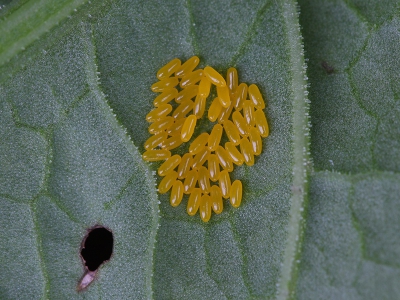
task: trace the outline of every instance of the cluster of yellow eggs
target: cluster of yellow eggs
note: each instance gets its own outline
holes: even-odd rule
[[[235,180],[232,184],[229,173],[234,170],[234,164],[239,166],[244,163],[251,167],[254,163],[254,155],[259,155],[262,150],[262,144],[261,137],[269,136],[269,128],[264,112],[265,104],[262,96],[257,86],[253,84],[249,86],[244,83],[238,84],[238,74],[235,68],[228,69],[226,79],[214,69],[208,65],[203,69],[195,69],[199,63],[199,57],[193,56],[182,64],[180,60],[175,58],[160,69],[157,73],[158,81],[151,86],[152,91],[160,93],[153,101],[155,108],[146,115],[146,120],[151,123],[148,130],[152,136],[146,141],[144,146],[146,150],[142,156],[145,161],[155,161],[166,160],[158,169],[158,175],[164,177],[158,187],[158,192],[162,194],[167,192],[172,188],[170,198],[170,204],[175,207],[181,203],[184,194],[190,194],[187,206],[187,213],[193,217],[199,209],[201,219],[206,223],[210,218],[212,209],[217,215],[223,211],[223,198],[228,199],[233,207],[239,207],[242,199],[242,184],[240,180]],[[204,132],[192,141],[189,147],[189,152],[181,156],[177,154],[172,155],[170,151],[191,140],[198,119],[202,118],[205,112],[207,99],[212,85],[216,86],[217,96],[211,104],[208,110],[208,120],[216,123],[210,133]],[[219,144],[224,131],[229,141],[223,146]],[[211,185],[210,180],[219,184]]]

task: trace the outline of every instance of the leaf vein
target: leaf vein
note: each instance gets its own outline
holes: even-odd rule
[[[125,192],[133,181],[137,175],[136,174],[132,174],[131,176],[121,188],[119,192],[118,193],[115,198],[108,202],[104,203],[104,206],[108,209],[110,209],[117,201],[121,199]]]
[[[240,239],[238,231],[234,223],[232,217],[227,220],[230,222],[233,235],[233,238],[237,245],[241,257],[242,263],[241,271],[244,285],[246,288],[250,296],[254,295],[253,294],[252,291],[248,274],[246,270],[247,270],[248,264],[247,256],[244,254],[247,252],[245,252],[241,243],[241,239]]]
[[[72,213],[68,211],[68,210],[62,203],[55,195],[54,195],[47,194],[43,196],[46,196],[50,199],[52,203],[54,203],[59,210],[71,221],[82,226],[82,228],[85,228],[85,225],[76,218],[74,217]]]
[[[353,3],[352,3],[348,0],[342,0],[346,7],[355,14],[360,21],[368,24],[368,26],[371,26],[365,16],[355,7]]]
[[[197,38],[194,27],[195,21],[194,23],[193,8],[191,1],[192,0],[187,0],[186,5],[189,17],[189,36],[191,37],[191,41],[194,52],[195,55],[199,55],[199,50]]]
[[[36,211],[35,206],[34,208],[35,203],[32,203],[30,207],[33,222],[34,226],[34,231],[36,243],[36,247],[38,252],[39,260],[39,262],[43,277],[45,282],[43,294],[44,299],[50,299],[48,293],[50,289],[50,280],[48,272],[46,267],[45,260],[43,255],[42,246],[42,241],[37,218]]]
[[[287,236],[283,254],[281,272],[278,280],[277,299],[288,299],[296,285],[298,266],[295,262],[302,252],[301,244],[303,232],[304,220],[304,207],[307,203],[308,177],[310,172],[309,147],[309,128],[308,115],[309,109],[306,88],[304,53],[299,24],[297,8],[294,2],[290,1],[282,1],[281,6],[282,14],[285,31],[286,41],[291,68],[291,84],[290,89],[292,94],[293,118],[292,116],[293,136],[292,142],[293,164],[292,172],[293,176],[292,185],[300,190],[297,193],[293,190],[290,201],[289,219],[287,225]]]
[[[6,44],[1,47],[2,52],[0,54],[0,65],[6,64],[10,59],[18,53],[23,50],[33,42],[41,37],[43,34],[59,24],[62,20],[69,16],[75,9],[85,3],[88,0],[71,0],[64,5],[56,8],[59,10],[49,15],[48,13],[46,18],[41,20],[42,22],[28,32],[20,31],[25,33],[24,35],[18,36],[12,36],[14,31],[20,29],[21,23],[30,21],[34,18],[39,16],[48,9],[46,6],[49,2],[45,1],[29,1],[6,19],[0,22],[4,31],[10,35],[5,35]]]
[[[24,200],[20,200],[8,194],[6,194],[0,193],[0,197],[3,198],[8,201],[14,203],[25,203],[25,201]]]
[[[205,228],[205,233],[204,244],[203,242],[205,256],[206,266],[206,272],[208,276],[215,284],[220,292],[225,298],[226,299],[228,299],[221,287],[219,281],[212,275],[211,268],[210,264],[211,265],[209,257],[209,252],[206,246],[204,246],[208,243],[207,241],[209,237],[209,229],[207,228]]]
[[[247,32],[244,37],[243,41],[239,46],[236,52],[233,56],[230,63],[230,66],[235,66],[239,58],[245,54],[246,50],[246,48],[251,41],[252,37],[256,34],[256,29],[261,22],[263,16],[272,5],[274,3],[271,1],[266,1],[266,2],[256,13],[256,15]]]

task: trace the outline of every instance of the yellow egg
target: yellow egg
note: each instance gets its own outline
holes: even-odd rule
[[[180,103],[185,100],[189,100],[195,97],[198,93],[199,86],[197,85],[191,85],[179,92],[176,96],[175,101],[176,103]]]
[[[215,151],[219,144],[222,136],[223,131],[223,127],[219,124],[216,124],[213,128],[209,136],[208,141],[208,147],[211,151]]]
[[[174,120],[173,117],[169,116],[166,117],[161,119],[160,119],[149,126],[148,130],[150,134],[155,134],[166,131],[169,128],[174,124]]]
[[[244,118],[240,112],[239,111],[235,111],[232,115],[232,119],[238,130],[241,136],[246,137],[244,136],[248,136],[249,132],[249,128]]]
[[[205,110],[206,102],[207,99],[204,97],[198,94],[195,100],[193,109],[193,113],[199,120],[203,115]]]
[[[208,158],[208,166],[209,176],[212,181],[216,181],[219,179],[220,171],[220,167],[218,157],[214,154],[210,154]]]
[[[170,150],[174,149],[180,146],[183,142],[180,136],[179,135],[175,135],[173,136],[172,136],[163,142],[162,147],[163,149]]]
[[[230,173],[226,170],[222,170],[224,171],[221,171],[219,179],[219,186],[221,190],[222,196],[227,199],[228,198],[230,197],[231,182],[229,174]]]
[[[185,88],[191,85],[193,85],[200,81],[203,76],[204,73],[202,69],[199,69],[195,71],[188,74],[183,77],[180,83],[180,87],[183,88]]]
[[[243,164],[244,160],[244,158],[243,156],[235,146],[232,142],[228,142],[226,143],[225,144],[225,149],[228,154],[230,157],[233,163],[239,166]]]
[[[216,214],[220,214],[223,210],[222,192],[221,191],[220,187],[216,185],[213,185],[210,189],[211,205],[212,209]]]
[[[178,96],[178,92],[176,88],[165,89],[159,96],[157,96],[153,102],[153,105],[157,107],[163,104],[167,104]]]
[[[183,142],[186,142],[190,140],[193,134],[196,124],[197,119],[195,115],[190,115],[185,121],[182,128],[181,133],[181,138]]]
[[[146,150],[150,150],[155,148],[156,147],[161,146],[161,145],[167,138],[167,133],[162,131],[152,136],[145,142],[144,147]]]
[[[243,106],[243,104],[247,97],[247,93],[248,89],[247,84],[243,83],[241,83],[237,88],[234,95],[233,96],[233,104],[236,110],[241,110]]]
[[[208,158],[210,153],[210,150],[206,147],[205,147],[194,156],[192,163],[192,167],[193,169],[197,169],[201,167]]]
[[[232,160],[228,153],[222,146],[218,146],[215,152],[218,158],[220,164],[223,168],[229,172],[232,172],[233,170],[233,165]]]
[[[209,195],[206,194],[202,196],[200,200],[200,216],[203,222],[208,222],[211,216],[211,199]]]
[[[228,87],[226,86],[221,87],[217,86],[217,92],[218,98],[222,106],[222,107],[227,108],[231,105],[231,103],[229,91]]]
[[[189,171],[185,179],[184,184],[184,193],[186,194],[190,194],[195,187],[196,184],[198,179],[198,171],[196,170],[193,170]]]
[[[240,141],[240,134],[238,128],[234,125],[232,121],[228,120],[226,120],[225,122],[224,120],[223,126],[226,134],[229,140],[235,145],[239,145]]]
[[[170,202],[171,206],[175,207],[179,205],[180,204],[183,197],[183,184],[180,180],[176,180],[172,187],[172,189],[170,197]]]
[[[211,122],[215,122],[219,116],[223,107],[222,106],[218,98],[215,98],[209,108],[208,113],[208,118]]]
[[[241,141],[240,146],[240,150],[244,158],[246,165],[250,166],[254,165],[254,159],[253,150],[251,145],[249,141],[245,136]]]
[[[167,161],[165,161],[159,168],[158,171],[158,175],[161,176],[165,176],[170,173],[180,164],[181,160],[181,156],[179,155],[174,155],[165,160]]]
[[[240,180],[236,180],[232,183],[230,191],[230,202],[232,206],[236,208],[240,206],[242,198],[242,184]]]
[[[205,77],[206,75],[211,82],[212,83],[218,87],[222,87],[226,86],[226,83],[224,78],[213,68],[209,66],[206,66],[204,69]]]
[[[198,89],[198,94],[203,97],[206,98],[207,98],[210,92],[211,84],[210,80],[205,76],[200,80],[200,81]]]
[[[161,80],[170,76],[178,69],[179,69],[181,65],[181,61],[177,58],[175,58],[158,70],[157,74],[157,78]]]
[[[172,116],[173,117],[176,119],[178,119],[185,118],[188,113],[193,109],[194,103],[192,100],[188,99],[183,101],[182,101],[178,107],[173,111]]]
[[[154,92],[162,92],[166,90],[167,89],[172,88],[178,85],[179,81],[178,78],[172,77],[158,81],[151,86],[151,90]]]
[[[253,103],[255,107],[259,109],[263,109],[265,108],[265,104],[263,98],[259,89],[255,84],[251,84],[248,89],[249,97],[250,99]]]
[[[252,147],[253,153],[256,155],[260,155],[262,151],[262,142],[260,134],[257,128],[251,126],[249,136]]]
[[[248,126],[254,126],[255,124],[255,118],[254,114],[255,114],[254,110],[254,106],[252,102],[250,100],[246,100],[243,104],[243,115]]]
[[[254,116],[256,125],[259,132],[262,137],[267,137],[269,134],[269,128],[264,112],[261,110],[257,109]]]
[[[146,121],[150,122],[154,122],[161,119],[166,117],[172,110],[172,106],[169,104],[161,104],[156,108],[149,112],[146,116]]]
[[[223,124],[230,116],[233,109],[233,105],[231,105],[227,108],[222,108],[221,112],[218,118],[218,123]]]
[[[209,134],[207,133],[202,133],[192,142],[189,148],[189,152],[194,155],[198,153],[205,148],[209,138]]]
[[[161,181],[158,187],[158,192],[161,194],[168,192],[168,191],[172,186],[176,180],[177,178],[177,172],[173,171],[164,177]]]
[[[203,193],[209,193],[210,185],[209,177],[209,173],[207,168],[203,166],[202,165],[199,169],[198,173],[199,175],[198,180],[198,184]]]
[[[196,68],[200,61],[198,57],[196,56],[194,56],[190,58],[179,67],[175,72],[175,76],[180,78],[185,76],[190,73]]]
[[[178,178],[181,179],[186,178],[188,173],[189,172],[192,165],[192,155],[188,153],[187,153],[182,156],[181,161],[178,167]]]
[[[196,189],[193,189],[191,194],[190,194],[187,206],[187,211],[188,215],[193,216],[196,214],[199,208],[201,197],[202,194],[200,189],[198,188],[194,188]]]
[[[181,130],[186,119],[187,118],[183,118],[175,119],[174,117],[174,122],[166,131],[169,136],[176,136],[176,135],[180,136]]]
[[[238,74],[236,68],[229,68],[227,72],[226,79],[226,83],[229,89],[231,95],[234,94],[238,86]]]
[[[157,161],[164,160],[171,156],[171,152],[167,150],[149,150],[145,152],[144,152],[142,156],[142,158],[146,161]]]

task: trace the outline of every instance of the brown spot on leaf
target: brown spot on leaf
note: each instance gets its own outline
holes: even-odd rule
[[[322,60],[321,65],[325,70],[328,74],[330,74],[334,73],[335,70],[333,66],[329,65],[326,61],[323,61]]]

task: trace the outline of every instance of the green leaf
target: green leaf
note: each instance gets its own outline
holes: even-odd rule
[[[312,1],[300,0],[300,8],[306,54],[309,64],[310,93],[312,125],[311,132],[311,149],[315,171],[311,178],[306,232],[299,270],[298,284],[295,294],[298,299],[399,299],[400,291],[398,283],[400,278],[400,237],[398,233],[400,226],[400,142],[400,86],[399,82],[400,54],[398,50],[400,38],[400,14],[398,1]]]
[[[160,1],[115,1],[80,4],[74,1],[58,4],[45,0],[34,11],[35,1],[26,0],[7,6],[1,16],[0,34],[4,40],[0,52],[1,154],[0,183],[2,237],[0,241],[1,259],[0,298],[38,299],[78,298],[137,299],[154,297],[158,299],[287,298],[292,290],[297,271],[294,262],[301,240],[302,214],[307,172],[307,110],[305,70],[296,7],[294,1],[208,2]],[[157,196],[155,183],[159,180],[151,175],[158,165],[142,162],[143,143],[149,137],[145,116],[152,106],[154,94],[150,91],[157,69],[174,57],[186,59],[195,54],[201,58],[202,66],[211,65],[223,73],[231,66],[237,66],[240,81],[257,84],[267,99],[266,113],[272,133],[264,142],[264,150],[253,167],[239,166],[232,176],[243,181],[244,197],[241,208],[233,209],[227,203],[223,213],[204,224],[199,217],[189,217],[185,211],[185,201],[177,208],[171,208],[167,196]],[[97,224],[108,227],[114,233],[115,244],[112,259],[100,267],[96,281],[85,291],[78,293],[76,287],[83,273],[79,250],[87,229]],[[211,128],[207,121],[203,120],[196,133]]]
[[[0,299],[75,298],[79,296],[76,290],[78,282],[83,273],[83,267],[79,254],[81,242],[88,228],[97,224],[110,228],[114,234],[115,244],[112,262],[102,269],[98,285],[93,287],[89,296],[95,298],[114,298],[121,294],[134,295],[139,298],[148,298],[152,295],[151,284],[153,259],[152,255],[158,223],[158,209],[154,178],[138,151],[112,113],[98,82],[95,56],[89,24],[71,26],[68,32],[62,27],[42,43],[33,45],[26,57],[35,53],[36,57],[21,67],[22,60],[4,66],[2,74],[13,74],[9,77],[3,77],[1,85],[1,172],[1,213],[2,237],[1,242],[2,264]],[[128,260],[130,268],[126,268]]]

